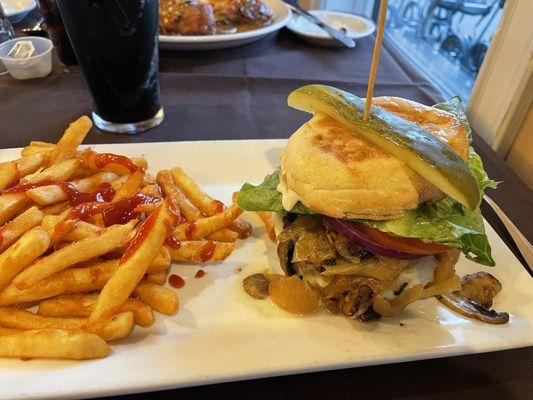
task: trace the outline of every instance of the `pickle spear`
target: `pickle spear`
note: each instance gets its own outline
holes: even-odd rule
[[[312,113],[323,113],[361,137],[393,155],[404,162],[428,181],[436,186],[446,194],[472,210],[478,209],[481,201],[481,195],[477,181],[464,160],[448,145],[414,123],[405,120],[376,106],[372,106],[370,118],[366,122],[363,118],[365,105],[365,101],[355,95],[333,87],[322,85],[307,85],[293,91],[288,98],[288,105],[293,108]]]

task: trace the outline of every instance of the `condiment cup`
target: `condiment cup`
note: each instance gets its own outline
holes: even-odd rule
[[[52,67],[52,51],[53,45],[50,39],[34,36],[30,36],[12,39],[0,44],[0,60],[13,78],[21,80],[43,77],[51,73]],[[6,56],[16,43],[22,40],[31,41],[35,47],[36,55],[23,59],[18,59]]]

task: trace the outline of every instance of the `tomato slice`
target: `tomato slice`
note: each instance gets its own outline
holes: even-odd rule
[[[396,237],[370,227],[364,224],[352,221],[355,227],[370,238],[376,242],[391,249],[403,252],[414,254],[425,255],[441,253],[450,249],[448,246],[436,244],[426,243],[419,239]]]

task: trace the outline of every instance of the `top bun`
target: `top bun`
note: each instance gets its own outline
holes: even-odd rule
[[[317,114],[292,135],[281,157],[282,169],[281,173],[282,185],[291,192],[307,207],[316,212],[336,218],[381,220],[401,217],[408,210],[416,208],[420,203],[427,201],[437,201],[445,197],[441,191],[427,181],[402,161],[371,143],[367,142],[323,114]],[[463,125],[453,114],[404,99],[391,97],[380,97],[372,99],[374,104],[398,116],[415,123],[447,143],[466,161],[468,153],[469,141]]]

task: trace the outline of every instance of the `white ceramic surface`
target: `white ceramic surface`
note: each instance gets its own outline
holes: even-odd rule
[[[160,48],[179,50],[185,50],[194,51],[220,49],[240,46],[246,44],[259,40],[272,33],[282,28],[287,24],[291,17],[291,11],[281,0],[264,0],[264,3],[273,10],[273,23],[267,26],[254,30],[229,34],[207,35],[190,36],[172,35],[159,35]]]
[[[1,0],[0,2],[10,22],[15,23],[20,22],[29,12],[35,8],[37,4],[35,0]]]
[[[327,24],[337,29],[344,28],[347,36],[355,40],[369,36],[374,32],[375,28],[374,22],[365,18],[355,15],[346,13],[320,10],[310,10],[311,13]],[[305,18],[293,12],[293,16],[287,25],[287,28],[296,34],[303,40],[314,45],[329,47],[346,47],[336,41],[325,31]]]
[[[187,279],[185,288],[178,290],[181,304],[179,312],[174,316],[157,315],[156,322],[152,327],[144,329],[137,327],[129,338],[112,345],[113,353],[106,359],[81,362],[72,361],[0,359],[0,399],[46,398],[76,398],[157,390],[304,372],[416,360],[499,350],[533,345],[533,280],[491,228],[487,228],[497,266],[493,268],[480,266],[462,257],[457,267],[459,275],[486,269],[503,283],[503,289],[496,299],[494,308],[509,312],[511,316],[508,325],[489,325],[464,318],[452,312],[433,299],[418,302],[409,307],[400,317],[368,323],[355,322],[323,312],[309,317],[296,317],[279,310],[267,300],[253,300],[241,290],[242,278],[269,267],[279,272],[274,243],[268,241],[260,223],[252,213],[245,217],[253,222],[255,229],[251,239],[237,242],[237,248],[226,262],[201,267],[208,273],[201,279],[192,278],[199,266],[174,265],[171,270]],[[284,140],[256,140],[130,144],[95,146],[98,151],[119,152],[130,156],[145,155],[153,172],[179,164],[215,197],[228,202],[233,191],[239,189],[244,181],[259,182],[279,164],[279,155],[285,144]],[[0,150],[0,162],[17,157],[17,150]]]

